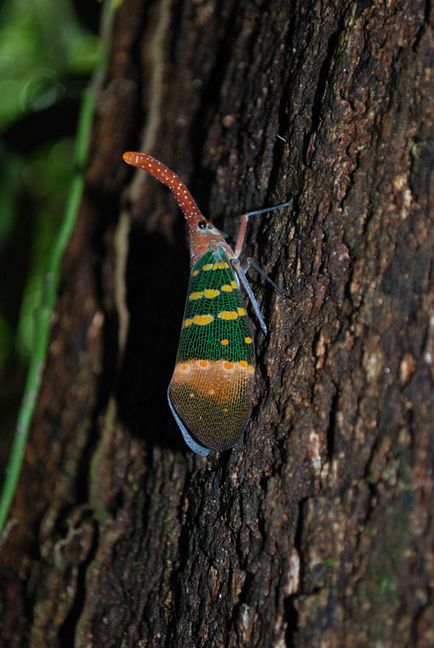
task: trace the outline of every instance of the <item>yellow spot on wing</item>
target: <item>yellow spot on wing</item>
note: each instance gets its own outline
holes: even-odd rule
[[[251,344],[252,342],[252,338],[248,336],[246,337],[245,338],[245,343],[247,344]]]
[[[226,346],[229,344],[229,340],[227,339],[222,339],[220,342],[221,345]]]
[[[189,300],[192,301],[200,299],[203,295],[203,293],[199,291],[200,292],[194,292],[189,295]]]
[[[204,314],[206,315],[196,315],[193,319],[193,323],[202,326],[210,324],[214,319],[213,315],[208,314]]]
[[[225,320],[234,320],[238,318],[238,313],[235,311],[220,311],[222,312],[218,313],[218,318]]]
[[[238,307],[240,308],[237,309],[238,313],[239,316],[243,316],[246,315],[246,309]]]
[[[222,286],[221,285],[221,290],[225,292],[231,292],[233,291],[233,287],[230,285],[226,284]]]
[[[213,268],[213,264],[205,264],[202,268],[202,270],[207,271],[212,270]]]
[[[244,367],[242,368],[247,368],[249,366],[247,362],[243,360],[239,362],[240,366]]]
[[[199,274],[199,270],[193,270],[191,274],[193,275],[191,276],[198,276]]]
[[[185,329],[186,328],[190,326],[193,322],[193,320],[189,318],[188,318],[186,319],[185,320],[183,325]]]
[[[215,262],[213,265],[213,270],[218,270],[229,269],[229,265],[227,262],[223,262],[219,261],[221,262]]]
[[[231,284],[232,288],[234,289],[238,288],[238,285],[236,281],[232,281]]]
[[[210,299],[217,297],[220,293],[221,292],[217,289],[207,289],[203,291],[203,295],[207,298],[212,298]]]

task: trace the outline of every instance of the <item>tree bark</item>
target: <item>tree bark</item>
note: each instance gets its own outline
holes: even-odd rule
[[[44,377],[11,526],[1,551],[2,641],[8,646],[258,646],[434,646],[433,482],[434,220],[430,206],[432,37],[429,5],[417,0],[306,1],[192,0],[124,0],[118,12],[108,76],[99,97],[85,194],[77,226],[63,264],[63,277]],[[146,150],[184,178],[203,211],[220,228],[234,236],[240,213],[294,197],[292,214],[282,210],[250,224],[249,251],[291,298],[283,300],[258,278],[252,282],[269,325],[269,337],[256,333],[258,376],[252,418],[242,442],[231,451],[199,459],[184,447],[164,397],[174,363],[188,276],[188,255],[182,220],[171,195],[154,180],[123,165],[120,154],[127,149]]]

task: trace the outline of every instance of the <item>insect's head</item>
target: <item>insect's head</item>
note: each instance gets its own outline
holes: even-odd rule
[[[204,219],[200,219],[196,224],[197,233],[207,235],[211,234],[215,234],[219,235],[221,234],[219,230],[210,222]]]
[[[123,158],[125,162],[135,167],[140,168],[146,171],[168,187],[172,192],[176,201],[183,213],[189,230],[191,250],[194,257],[198,257],[208,249],[210,245],[220,244],[224,243],[224,235],[211,223],[203,216],[201,212],[186,186],[177,175],[162,163],[145,153],[128,151],[123,154]]]
[[[209,221],[201,214],[187,219],[187,223],[189,232],[189,238],[192,260],[198,258],[204,254],[210,249],[216,249],[216,247],[221,247],[225,245],[225,238],[222,232]]]

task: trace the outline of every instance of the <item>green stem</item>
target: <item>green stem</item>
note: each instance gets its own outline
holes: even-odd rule
[[[97,88],[106,70],[110,49],[111,30],[117,2],[113,0],[107,0],[104,6],[102,24],[102,52],[92,80],[82,99],[75,151],[75,167],[77,171],[72,181],[64,217],[58,233],[54,242],[48,263],[40,304],[35,315],[34,340],[23,397],[19,412],[5,478],[0,497],[0,532],[3,530],[17,486],[22,466],[28,434],[36,404],[47,354],[53,312],[56,302],[60,275],[61,263],[65,249],[69,241],[75,225],[84,189],[84,181],[83,170],[87,161]]]

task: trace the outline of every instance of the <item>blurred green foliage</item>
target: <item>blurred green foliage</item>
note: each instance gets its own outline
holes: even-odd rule
[[[0,7],[0,411],[1,431],[8,433],[13,426],[23,387],[27,365],[32,346],[34,313],[39,303],[48,253],[64,213],[67,194],[74,170],[73,161],[74,136],[81,97],[98,59],[100,43],[96,34],[78,20],[76,10],[79,3],[68,0],[7,0]],[[89,6],[97,0],[88,0]]]
[[[0,19],[0,95],[2,99],[0,106],[0,130],[26,112],[39,110],[53,104],[67,92],[65,77],[75,74],[90,74],[95,64],[98,47],[98,38],[83,29],[76,18],[71,0],[32,0],[10,0],[3,4]]]

